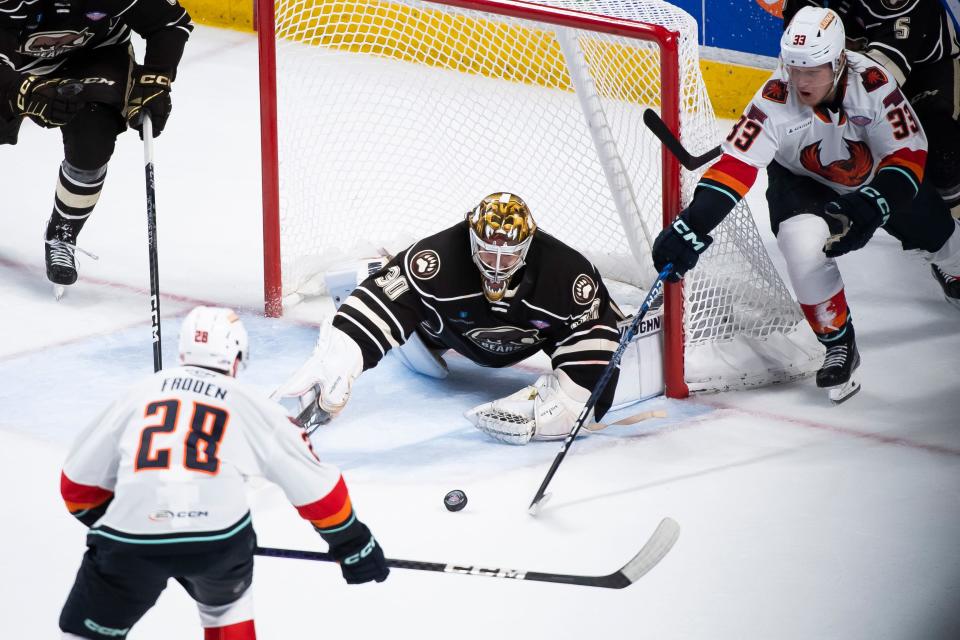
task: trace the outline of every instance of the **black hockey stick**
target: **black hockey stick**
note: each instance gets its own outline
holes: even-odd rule
[[[158,263],[155,190],[155,179],[153,161],[153,136],[152,121],[148,112],[144,112],[142,118],[142,133],[144,148],[147,214],[148,245],[150,276],[152,338],[154,372],[159,371],[162,365]]]
[[[398,559],[386,559],[389,568],[415,570],[530,581],[546,582],[616,589],[621,589],[632,584],[652,569],[669,552],[679,535],[679,526],[673,519],[665,518],[658,526],[654,533],[639,552],[619,570],[605,576],[589,576],[516,570]],[[254,553],[261,556],[330,562],[337,562],[329,553],[264,547],[257,547]]]
[[[588,416],[593,410],[619,363],[627,346],[636,334],[640,323],[648,311],[654,300],[662,293],[664,279],[672,272],[673,263],[668,263],[661,271],[637,312],[606,367],[602,373],[571,431],[565,438],[558,453],[528,508],[530,514],[535,514],[546,494],[546,489],[573,442],[583,426]]]
[[[721,155],[722,151],[720,145],[699,156],[694,157],[684,148],[682,144],[670,130],[658,114],[648,107],[644,112],[643,119],[646,125],[662,143],[678,160],[686,169],[693,171],[698,169]]]

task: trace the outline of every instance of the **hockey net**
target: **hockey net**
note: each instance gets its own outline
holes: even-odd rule
[[[700,72],[695,20],[676,7],[656,0],[548,0],[539,4],[500,0],[279,0],[260,0],[262,97],[264,116],[265,277],[268,314],[307,296],[322,294],[323,272],[336,265],[385,252],[395,253],[418,238],[450,226],[490,191],[512,191],[528,202],[539,226],[587,255],[607,278],[647,288],[655,277],[649,250],[659,230],[690,198],[698,176],[685,172],[677,180],[675,163],[663,159],[660,145],[642,124],[642,110],[651,106],[676,126],[686,147],[697,154],[717,144],[717,126]],[[682,354],[667,357],[667,367],[682,367],[690,391],[750,386],[794,378],[815,369],[822,352],[808,334],[802,316],[767,255],[749,210],[742,203],[716,231],[714,244],[684,281],[682,318],[666,319],[682,326]],[[275,10],[275,39],[269,39],[269,15]],[[279,161],[269,153],[275,129]],[[275,78],[276,112],[270,106]]]

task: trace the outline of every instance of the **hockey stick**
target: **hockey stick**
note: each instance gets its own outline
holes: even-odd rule
[[[669,518],[665,518],[639,552],[619,570],[605,576],[589,576],[516,570],[398,559],[387,559],[386,563],[389,568],[436,572],[519,580],[546,582],[603,588],[620,589],[631,585],[657,565],[672,547],[678,538],[680,529],[677,522]],[[337,562],[329,553],[265,547],[257,547],[253,553],[260,556],[331,562]]]
[[[620,426],[626,426],[635,424],[649,419],[666,417],[668,413],[664,410],[650,410],[652,411],[641,412],[621,419],[612,423],[598,423],[587,425],[583,428],[591,432],[597,432],[605,429],[609,427]]]
[[[565,438],[558,453],[528,508],[530,514],[536,514],[540,503],[544,498],[547,487],[552,479],[570,447],[584,424],[588,416],[593,410],[630,342],[636,334],[640,323],[648,311],[654,300],[662,293],[664,280],[670,273],[673,267],[672,263],[668,263],[661,271],[637,312],[604,370],[580,413],[574,426],[570,432]]]
[[[699,156],[694,157],[686,150],[678,139],[670,130],[656,112],[649,108],[644,111],[643,118],[644,122],[648,128],[677,159],[686,169],[693,171],[698,169],[721,155],[722,151],[720,145]]]
[[[151,311],[153,357],[154,371],[162,370],[162,364],[158,265],[157,233],[156,224],[155,179],[153,161],[153,134],[152,121],[148,112],[144,112],[142,119],[142,134],[144,146],[144,156],[146,191],[148,244],[150,276]]]

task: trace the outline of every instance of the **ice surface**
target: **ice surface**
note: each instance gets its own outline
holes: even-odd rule
[[[680,541],[662,563],[628,590],[613,591],[396,570],[385,584],[347,587],[331,565],[280,559],[258,559],[254,586],[259,637],[462,638],[851,639],[943,639],[960,637],[960,333],[960,314],[944,303],[926,265],[881,232],[865,250],[841,259],[863,359],[861,393],[837,408],[809,381],[756,391],[706,395],[682,402],[659,399],[620,414],[663,407],[669,417],[611,429],[576,441],[550,487],[553,499],[535,519],[525,509],[559,448],[556,442],[511,447],[487,439],[460,417],[463,410],[531,382],[546,364],[539,359],[508,370],[486,370],[451,356],[451,378],[441,383],[412,375],[391,358],[359,380],[347,411],[315,437],[320,456],[343,467],[357,510],[392,557],[566,573],[608,574],[633,556],[664,515],[682,523]],[[0,250],[0,482],[6,488],[0,542],[0,615],[3,638],[57,638],[57,618],[83,550],[83,527],[65,512],[58,494],[59,466],[74,434],[133,379],[152,371],[142,149],[135,133],[121,136],[99,207],[80,241],[101,260],[81,259],[81,281],[57,304],[43,275],[41,236],[61,155],[58,133],[27,124],[17,147],[0,148],[0,174],[7,178]],[[199,27],[190,43],[173,93],[174,109],[168,128],[155,144],[165,363],[173,363],[178,324],[191,305],[203,301],[236,306],[251,333],[252,359],[243,377],[267,392],[308,355],[325,302],[301,306],[283,320],[266,320],[257,313],[262,297],[255,41],[248,35]],[[323,543],[272,486],[258,483],[250,490],[256,525],[262,544],[324,550]],[[175,583],[128,637],[135,640],[201,637],[195,608]],[[441,499],[452,488],[464,489],[471,501],[463,512],[447,513]],[[763,183],[750,194],[752,210],[764,216]],[[759,221],[776,262],[783,266],[764,219]]]

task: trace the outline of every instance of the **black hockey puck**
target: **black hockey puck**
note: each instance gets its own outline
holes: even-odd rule
[[[444,498],[444,505],[448,511],[454,512],[462,510],[467,505],[467,495],[461,490],[452,490],[446,494]]]

